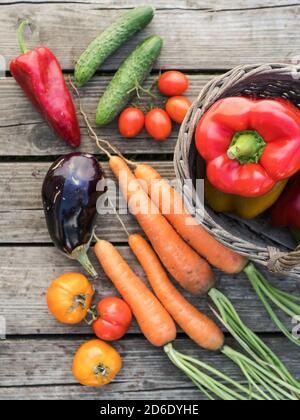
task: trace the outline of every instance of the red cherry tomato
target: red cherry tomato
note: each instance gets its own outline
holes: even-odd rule
[[[140,109],[136,108],[126,108],[121,114],[119,118],[119,130],[122,136],[128,138],[133,138],[137,136],[142,130],[144,126],[145,122],[145,118],[144,114]]]
[[[147,113],[145,121],[145,125],[146,129],[150,136],[152,136],[155,140],[162,141],[167,139],[170,135],[172,131],[172,123],[170,118],[166,111],[162,109],[156,108]]]
[[[166,106],[166,110],[171,119],[175,122],[179,124],[181,124],[183,121],[188,111],[192,104],[192,102],[187,98],[183,96],[174,96],[167,101]]]
[[[158,88],[160,92],[164,95],[169,96],[175,96],[182,95],[188,89],[189,85],[189,81],[187,77],[181,72],[177,71],[167,71],[160,76],[158,83]]]
[[[93,324],[93,330],[97,337],[103,340],[108,341],[113,341],[118,340],[124,336],[129,328],[132,320],[132,314],[131,310],[126,302],[119,298],[115,297],[108,297],[99,302],[97,308],[99,317]]]

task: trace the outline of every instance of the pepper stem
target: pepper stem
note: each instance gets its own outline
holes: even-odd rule
[[[27,48],[25,44],[24,35],[24,31],[26,27],[30,25],[29,21],[27,20],[23,20],[25,21],[22,21],[18,29],[17,36],[20,49],[23,55],[30,51]]]
[[[244,131],[240,132],[237,132],[234,136],[230,146],[227,152],[227,156],[232,160],[238,160],[241,164],[254,163],[258,163],[261,157],[266,146],[266,144],[262,137],[255,131]]]

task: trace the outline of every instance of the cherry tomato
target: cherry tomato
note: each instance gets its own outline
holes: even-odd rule
[[[187,77],[181,72],[177,71],[167,71],[160,76],[158,83],[158,88],[160,92],[164,95],[169,96],[175,96],[182,95],[188,89],[189,85],[189,81]]]
[[[91,304],[94,291],[93,287],[85,276],[79,273],[66,273],[53,281],[48,290],[47,295],[47,302],[49,310],[56,319],[61,322],[67,324],[76,324],[81,322],[86,316]]]
[[[145,124],[146,129],[150,136],[157,140],[162,141],[167,139],[170,135],[172,131],[172,123],[170,117],[165,110],[156,108],[147,113],[146,117]]]
[[[192,102],[187,98],[183,96],[174,96],[167,101],[166,106],[166,110],[171,119],[175,122],[179,124],[181,124],[183,121],[188,111],[192,104]]]
[[[122,136],[128,138],[133,138],[137,136],[142,130],[144,126],[145,122],[145,118],[144,114],[140,109],[136,108],[126,108],[121,114],[119,118],[119,130]]]
[[[72,371],[75,378],[80,384],[91,387],[100,387],[110,383],[119,372],[122,366],[121,358],[118,352],[110,345],[100,340],[94,339],[83,344],[78,350],[74,358]]]
[[[93,328],[95,335],[103,340],[110,341],[114,341],[119,339],[123,337],[126,333],[131,323],[132,319],[132,314],[131,310],[126,302],[119,298],[115,297],[108,297],[99,302],[97,309],[99,317],[93,324]]]

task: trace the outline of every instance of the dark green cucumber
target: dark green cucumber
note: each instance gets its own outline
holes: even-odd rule
[[[118,18],[114,23],[95,39],[91,43],[79,59],[75,67],[75,80],[78,87],[83,86],[95,73],[105,60],[127,41],[150,23],[153,18],[155,9],[150,6],[141,6],[130,11]]]
[[[96,116],[96,124],[102,126],[111,123],[126,106],[127,104],[136,93],[134,89],[137,85],[141,85],[143,81],[147,78],[150,73],[155,62],[159,56],[163,45],[163,40],[157,36],[151,36],[143,41],[130,55],[123,63],[108,86],[98,105]]]

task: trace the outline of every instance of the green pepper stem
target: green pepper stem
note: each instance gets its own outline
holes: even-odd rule
[[[266,146],[266,144],[262,137],[255,131],[243,131],[241,132],[237,132],[234,136],[230,146],[227,152],[227,156],[232,160],[238,160],[241,164],[254,163],[258,163]]]
[[[30,25],[28,20],[23,20],[25,21],[22,21],[18,29],[17,36],[20,49],[22,53],[23,54],[25,54],[30,51],[27,48],[25,44],[24,35],[24,31],[26,27]]]

